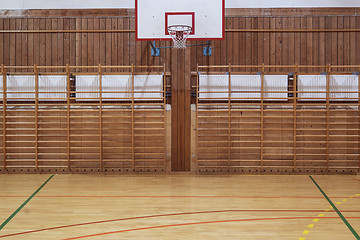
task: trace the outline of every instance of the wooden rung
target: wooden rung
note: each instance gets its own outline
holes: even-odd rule
[[[71,159],[70,162],[100,162],[100,159]]]
[[[38,162],[66,162],[69,160],[65,159],[38,159]]]
[[[100,155],[100,153],[98,152],[84,152],[78,153],[70,152],[70,155],[75,156],[79,156],[80,154],[80,156],[95,155]]]
[[[23,165],[18,165],[17,166],[13,165],[15,166],[7,165],[6,168],[35,168],[35,166]]]
[[[37,160],[33,159],[7,159],[6,162],[34,162]]]
[[[6,153],[7,156],[26,156],[31,157],[36,155],[35,151],[34,153],[27,153],[21,152],[23,153]],[[7,161],[9,160],[11,159],[7,159]],[[35,161],[35,160],[36,159],[32,160]]]

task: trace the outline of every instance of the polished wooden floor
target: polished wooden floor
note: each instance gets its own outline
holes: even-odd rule
[[[209,175],[174,174],[168,175],[56,175],[47,182],[40,191],[15,214],[17,210],[52,175],[5,175],[0,175],[0,223],[3,227],[0,231],[0,239],[144,239],[148,240],[177,239],[181,240],[246,239],[295,239],[299,240],[316,239],[336,240],[357,239],[356,234],[360,233],[360,176],[341,175],[333,176],[313,176],[314,180],[344,216],[345,221],[337,214],[309,176],[277,176]]]

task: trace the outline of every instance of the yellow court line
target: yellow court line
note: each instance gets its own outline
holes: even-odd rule
[[[338,202],[335,204],[339,205],[343,203],[343,202],[347,202],[350,199],[352,199],[357,196],[360,196],[360,194],[356,194],[351,196],[346,199],[341,200],[341,202]],[[315,225],[314,224],[310,224],[306,227],[310,230],[304,230],[302,234],[307,235],[311,232],[309,231],[314,228]],[[312,221],[312,222],[316,223],[321,219],[319,218],[314,218]],[[333,207],[331,206],[330,205],[329,209],[325,209],[324,212],[330,212]],[[319,215],[318,213],[318,217],[324,217],[325,215],[324,213],[320,213]],[[301,237],[297,240],[306,240],[306,238],[302,237]]]

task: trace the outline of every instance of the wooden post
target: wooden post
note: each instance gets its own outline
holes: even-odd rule
[[[164,142],[163,146],[164,156],[164,168],[167,169],[167,143],[167,129],[166,106],[166,73],[165,69],[166,69],[165,63],[164,62],[163,69],[163,115],[164,113],[163,117],[164,129],[163,128],[164,134]]]
[[[296,64],[295,69],[295,70],[293,78],[293,104],[294,102],[293,109],[293,118],[294,116],[293,123],[294,123],[293,128],[293,151],[294,157],[293,155],[294,163],[293,171],[295,171],[297,164],[296,159],[297,161],[297,100],[298,102],[297,95],[297,79],[298,73],[297,75],[298,68]]]
[[[7,89],[6,74],[6,70],[3,63],[2,65],[1,63],[1,68],[3,80],[3,169],[6,170],[7,152],[6,141],[7,143],[6,138],[7,133],[6,130],[6,120],[7,96],[6,97]]]
[[[103,160],[102,158],[103,154],[103,150],[102,133],[102,70],[101,65],[100,63],[98,68],[99,80],[99,144],[99,152],[100,164],[99,162],[100,171],[104,170],[103,169]]]
[[[230,171],[231,165],[231,66],[229,62],[229,70],[228,93],[228,171]]]
[[[39,165],[38,161],[39,149],[39,143],[38,145],[39,139],[38,135],[39,131],[39,121],[38,117],[39,111],[39,73],[38,69],[36,65],[34,65],[35,83],[35,166],[36,172],[38,169],[38,165]]]
[[[190,60],[190,48],[180,49],[173,48],[171,51],[171,67],[172,77],[171,75],[172,82],[171,86],[172,90],[172,98],[171,105],[172,103],[171,126],[171,171],[190,171],[191,153],[191,84],[190,77],[191,79]]]
[[[132,130],[131,134],[132,144],[131,143],[132,149],[132,170],[135,171],[135,145],[134,128],[134,93],[134,67],[132,63],[131,68],[132,86],[131,99],[132,103],[131,104],[132,109],[131,112],[131,125],[132,123],[131,132]]]
[[[261,138],[261,160],[260,158],[261,162],[260,171],[264,170],[263,169],[264,147],[264,64],[262,64],[261,81],[261,107],[260,111],[261,117],[261,130],[260,128],[261,134],[260,133]]]
[[[330,63],[327,67],[326,72],[327,70],[326,81],[326,168],[328,172],[329,170],[329,144],[330,132],[329,128],[330,122],[330,101],[329,97],[330,85],[330,76],[331,68]]]
[[[71,171],[70,154],[70,95],[71,97],[70,90],[71,92],[70,85],[70,71],[69,64],[66,64],[67,83],[67,165],[68,171]]]
[[[358,175],[360,172],[360,152],[359,154],[360,148],[360,73],[358,76]],[[360,71],[360,64],[359,66],[359,73]]]

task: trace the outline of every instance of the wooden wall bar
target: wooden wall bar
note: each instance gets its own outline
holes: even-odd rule
[[[136,75],[152,76],[147,71],[142,73],[142,67],[130,66],[116,67],[117,71],[110,74],[132,76],[131,89],[110,89],[113,94],[125,93],[127,97],[123,98],[109,97],[109,89],[105,90],[101,88],[102,76],[109,76],[105,70],[115,67],[100,66],[90,67],[41,67],[33,66],[25,69],[33,72],[21,72],[24,68],[20,67],[14,68],[2,66],[2,76],[8,78],[15,75],[30,76],[35,80],[35,91],[25,86],[16,92],[7,89],[6,83],[11,80],[3,81],[3,97],[1,115],[2,123],[0,127],[1,149],[0,163],[2,172],[88,172],[167,171],[165,136],[166,132],[165,99],[165,86],[161,89],[156,91],[143,88],[134,89]],[[39,86],[39,76],[59,76],[65,76],[67,80],[66,88],[61,91],[49,92],[44,85]],[[83,75],[97,77],[99,90],[93,89],[85,90],[75,88],[74,82]],[[163,71],[153,72],[165,80],[164,67],[160,66],[146,67]],[[87,71],[80,73],[73,73],[79,68]],[[49,81],[48,87],[58,88]],[[148,94],[146,98],[141,98],[142,94]],[[153,94],[159,97],[148,97]]]
[[[318,9],[227,9],[225,41],[212,41],[213,53],[211,57],[202,56],[202,46],[191,48],[191,69],[196,71],[196,65],[245,64],[251,65],[270,64],[292,65],[296,64],[307,65],[345,65],[360,64],[360,47],[358,43],[360,36],[360,18],[358,9],[352,8],[322,8]],[[102,64],[115,66],[124,65],[163,65],[170,66],[171,53],[170,49],[161,49],[161,57],[151,57],[149,44],[145,41],[135,41],[135,20],[133,10],[90,10],[84,11],[76,10],[31,10],[22,12],[9,10],[3,11],[0,20],[0,63],[13,66],[27,66],[35,64],[45,66],[59,66],[67,64],[81,66]],[[159,46],[170,46],[171,42],[164,41],[155,43]],[[189,42],[189,44],[198,44],[204,42]]]
[[[217,90],[204,86],[197,91],[197,114],[196,167],[197,171],[264,172],[270,173],[281,172],[302,173],[306,172],[327,173],[355,173],[360,171],[359,138],[359,101],[360,91],[358,87],[346,90],[352,98],[345,99],[334,93],[343,93],[345,90],[333,90],[329,88],[332,75],[340,78],[345,74],[357,87],[360,80],[358,73],[359,66],[311,66],[319,72],[308,74],[308,66],[250,66],[217,66],[198,66],[198,74],[229,76],[229,89]],[[231,75],[251,75],[256,77],[260,71],[262,80],[261,89],[251,91],[258,95],[257,100],[248,97],[241,99],[232,96],[239,93],[231,89]],[[288,76],[288,86],[282,99],[273,100],[267,95],[282,92],[276,89],[270,90],[265,90],[264,76],[272,74],[271,68],[278,68],[276,75]],[[309,90],[314,96],[309,95],[305,96],[299,85],[299,76],[310,76],[317,86],[323,84],[324,88]],[[318,70],[326,67],[326,75]],[[216,94],[223,94],[220,100],[216,98]],[[248,68],[257,70],[253,72],[247,72]],[[222,86],[223,82],[217,82],[218,86]],[[321,78],[322,83],[317,82]]]

